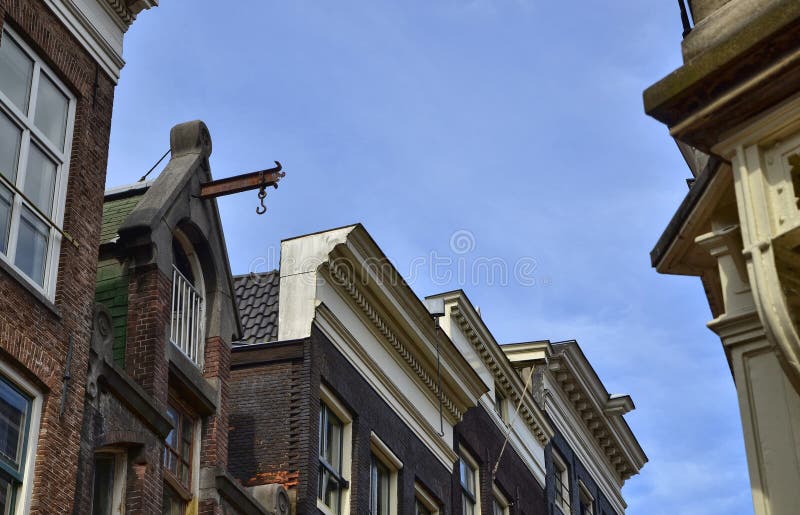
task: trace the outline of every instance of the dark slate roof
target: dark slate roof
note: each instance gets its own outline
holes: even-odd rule
[[[234,288],[242,325],[242,338],[238,345],[262,343],[276,341],[278,337],[279,270],[263,273],[234,276]]]

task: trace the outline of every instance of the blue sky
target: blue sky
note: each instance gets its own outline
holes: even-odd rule
[[[642,113],[641,91],[680,65],[680,17],[674,0],[631,0],[564,2],[538,0],[246,1],[227,2],[162,0],[159,8],[142,13],[125,38],[126,65],[116,94],[107,185],[133,183],[166,151],[170,126],[199,117],[209,125],[213,141],[212,170],[216,178],[261,169],[280,159],[288,173],[279,190],[268,192],[268,215],[257,217],[254,191],[219,201],[234,274],[275,262],[280,239],[361,221],[421,296],[463,286],[500,342],[577,339],[611,393],[631,393],[638,409],[626,416],[651,461],[623,489],[632,515],[752,514],[749,485],[734,387],[719,340],[704,325],[711,318],[699,279],[658,275],[650,267],[648,253],[685,194],[688,172],[665,128]],[[506,263],[509,278],[470,272],[480,262]],[[429,263],[449,258],[448,274],[431,274]],[[514,279],[514,265],[527,262],[524,280]]]

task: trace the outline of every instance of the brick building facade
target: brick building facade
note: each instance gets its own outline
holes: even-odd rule
[[[554,432],[544,448],[544,464],[546,468],[546,487],[548,515],[584,514],[605,515],[623,514],[627,506],[621,490],[627,480],[639,472],[648,459],[623,416],[636,408],[630,396],[609,393],[576,342],[572,341],[553,343],[544,339],[540,341],[502,345],[503,352],[521,376],[530,377],[530,393],[551,422]]]
[[[362,226],[352,226],[283,241],[280,272],[236,277],[237,293],[244,331],[243,342],[233,348],[231,450],[232,473],[247,486],[279,482],[290,491],[297,513],[415,513],[449,513],[453,512],[452,482],[459,460],[453,446],[453,428],[487,387],[433,320],[423,303],[413,294]]]
[[[373,439],[378,438],[402,465],[397,474],[397,513],[409,513],[413,511],[417,488],[421,489],[447,514],[450,510],[450,486],[452,471],[443,465],[405,424],[320,330],[314,328],[310,337],[302,340],[235,347],[233,355],[233,377],[232,396],[235,400],[231,422],[231,472],[247,486],[280,482],[289,489],[296,505],[296,513],[316,513],[319,476],[319,428],[320,392],[324,387],[352,416],[352,448],[349,504],[353,513],[370,513],[370,470]]]
[[[0,473],[0,513],[73,513],[81,433],[93,303],[93,294],[114,89],[121,65],[122,35],[140,10],[154,5],[156,1],[115,2],[116,10],[104,7],[105,2],[88,0],[71,12],[61,1],[25,0],[1,0],[0,7],[0,229],[0,391],[4,420],[4,435]],[[101,34],[98,25],[115,27]]]
[[[197,198],[201,184],[212,180],[208,160],[212,147],[208,130],[201,121],[178,124],[170,134],[171,160],[153,183],[143,182],[107,191],[99,257],[94,325],[79,474],[79,513],[88,513],[99,505],[113,507],[109,513],[150,514],[214,514],[265,513],[264,508],[228,474],[228,437],[230,341],[241,332],[233,291],[227,253],[215,201]]]
[[[567,405],[548,408],[526,374],[526,360],[508,359],[465,297],[455,293],[437,297],[448,310],[433,309],[415,295],[360,224],[283,241],[280,272],[236,278],[234,288],[216,202],[197,198],[201,184],[210,180],[211,139],[202,121],[177,125],[170,134],[171,160],[156,180],[103,192],[114,88],[119,76],[123,35],[140,11],[158,3],[154,0],[0,0],[0,485],[0,512],[18,514],[286,514],[287,490],[295,513],[453,513],[552,514],[556,478],[552,468],[554,446],[594,494],[602,514],[606,494],[619,513],[619,487],[642,463],[619,465],[615,452],[574,461],[569,449],[580,448],[554,416]],[[611,493],[598,477],[594,460],[608,460],[621,479]]]
[[[280,270],[234,278],[244,334],[232,352],[231,472],[246,486],[279,484],[289,490],[297,514],[490,513],[500,515],[622,514],[626,507],[620,491],[625,480],[641,468],[647,460],[621,416],[634,407],[628,396],[609,396],[574,343],[500,346],[461,290],[418,300],[361,226],[351,226],[283,241]],[[453,394],[459,381],[469,397],[458,401]],[[588,393],[571,384],[590,385]],[[558,363],[565,369],[551,377]],[[442,391],[441,409],[436,391]]]
[[[455,449],[460,455],[460,472],[454,476],[453,493],[455,513],[476,512],[509,515],[532,515],[545,514],[545,488],[547,483],[544,462],[544,447],[554,433],[550,420],[535,402],[530,392],[530,381],[518,373],[506,357],[478,312],[462,290],[426,297],[426,303],[433,313],[441,314],[438,320],[442,329],[490,389],[480,399],[477,406],[467,411],[462,421],[455,428]],[[462,470],[476,478],[474,493],[464,481]]]

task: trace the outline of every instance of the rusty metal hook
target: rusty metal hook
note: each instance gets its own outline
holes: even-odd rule
[[[262,185],[259,190],[258,197],[261,205],[256,207],[256,213],[260,215],[264,214],[267,210],[265,205],[264,200],[266,196],[266,186]]]

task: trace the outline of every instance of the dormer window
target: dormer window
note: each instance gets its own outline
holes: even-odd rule
[[[181,234],[176,234],[173,240],[173,266],[172,309],[170,338],[171,342],[199,367],[203,365],[205,334],[205,303],[204,288],[200,264],[187,238]]]

